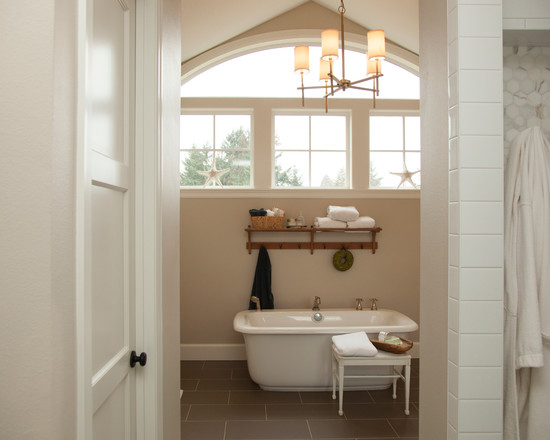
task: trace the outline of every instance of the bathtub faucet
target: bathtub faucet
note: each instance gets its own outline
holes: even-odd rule
[[[315,296],[315,298],[313,304],[312,310],[320,310],[319,306],[321,302],[320,298],[319,296]]]
[[[356,302],[356,307],[355,309],[359,311],[359,310],[363,310],[363,308],[362,304],[363,298],[356,298],[357,304]]]
[[[261,311],[260,302],[259,298],[256,296],[251,296],[250,299],[252,302],[256,304],[256,309],[257,311]]]
[[[378,310],[378,308],[376,304],[376,302],[379,300],[376,298],[371,298],[369,299],[371,302],[371,310]]]

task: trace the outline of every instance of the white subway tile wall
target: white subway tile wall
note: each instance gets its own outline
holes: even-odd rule
[[[502,435],[502,415],[503,237],[503,83],[502,6],[500,0],[448,0],[449,113],[449,216],[448,381],[448,440],[497,439]],[[519,79],[513,87],[521,90],[522,85]]]

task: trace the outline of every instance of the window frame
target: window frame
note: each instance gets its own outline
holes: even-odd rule
[[[182,107],[180,110],[180,116],[189,115],[204,115],[213,116],[213,148],[207,151],[212,151],[215,158],[215,152],[219,151],[223,152],[224,150],[216,147],[215,143],[216,135],[215,129],[216,129],[215,117],[219,115],[233,115],[237,116],[246,115],[250,116],[249,148],[250,156],[250,178],[249,185],[235,185],[220,187],[216,185],[206,187],[202,186],[180,186],[180,191],[191,191],[196,190],[201,191],[224,190],[228,189],[241,190],[254,190],[254,184],[254,110],[250,108],[217,108],[191,109]],[[190,149],[182,149],[180,143],[179,148],[180,167],[179,169],[181,174],[181,151],[193,151]],[[181,121],[180,128],[181,130]]]
[[[271,172],[271,189],[276,191],[285,190],[327,190],[344,191],[353,189],[352,180],[352,154],[351,147],[352,138],[351,127],[352,111],[339,109],[327,113],[323,110],[309,109],[277,109],[273,108],[271,112],[271,162],[270,166]],[[275,170],[276,161],[275,157],[276,151],[297,151],[302,152],[307,150],[276,150],[275,145],[275,120],[276,116],[308,116],[309,124],[309,145],[308,149],[309,177],[309,182],[311,185],[312,163],[312,152],[334,152],[341,153],[343,150],[312,150],[311,146],[312,134],[311,127],[312,129],[311,116],[344,116],[346,121],[345,126],[346,135],[345,148],[346,179],[346,187],[340,187],[303,186],[297,187],[277,187],[275,181],[276,177]]]
[[[421,190],[422,182],[421,181],[419,186],[415,188],[374,188],[370,186],[371,153],[374,152],[382,153],[386,152],[388,153],[395,152],[402,153],[404,160],[406,152],[413,153],[419,153],[421,159],[422,149],[421,138],[420,141],[420,145],[418,150],[406,150],[406,142],[405,117],[420,117],[420,109],[416,110],[382,109],[371,109],[368,116],[369,120],[368,122],[369,130],[368,155],[368,168],[369,178],[367,183],[369,191],[387,191],[404,192],[415,191],[419,192]],[[371,148],[370,142],[371,116],[397,116],[402,117],[403,131],[403,146],[401,150],[375,150]],[[421,174],[421,166],[420,168],[420,176]]]

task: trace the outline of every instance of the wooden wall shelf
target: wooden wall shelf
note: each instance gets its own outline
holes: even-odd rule
[[[248,241],[245,245],[250,255],[253,249],[258,249],[263,245],[267,249],[276,249],[289,250],[291,249],[310,250],[311,255],[317,249],[371,249],[373,255],[378,247],[376,240],[376,234],[382,230],[380,227],[372,228],[358,228],[354,229],[344,228],[316,228],[312,227],[294,228],[264,229],[254,228],[249,227],[244,229],[248,235]],[[371,232],[371,241],[354,241],[322,242],[316,242],[315,237],[317,232],[346,232],[350,233]],[[284,241],[274,242],[252,241],[252,233],[259,233],[294,233],[309,234],[309,241]]]

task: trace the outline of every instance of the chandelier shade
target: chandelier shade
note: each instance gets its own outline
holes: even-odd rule
[[[338,30],[334,29],[326,29],[321,34],[321,38],[322,54],[321,58],[325,61],[334,61],[338,59],[338,51],[339,47],[338,34]]]
[[[376,97],[379,93],[379,85],[378,78],[382,76],[381,62],[385,57],[385,36],[384,31],[380,29],[372,30],[367,32],[367,76],[361,79],[351,81],[345,78],[345,47],[344,18],[345,10],[344,1],[342,0],[338,10],[340,14],[340,32],[336,29],[327,29],[321,32],[321,45],[320,74],[319,80],[324,81],[324,85],[318,86],[304,86],[303,74],[309,72],[309,49],[305,46],[295,46],[295,71],[301,74],[301,86],[297,88],[302,91],[302,106],[305,106],[305,89],[325,88],[325,109],[328,113],[328,97],[340,91],[344,91],[349,88],[372,92],[373,106],[376,107]],[[333,71],[333,63],[339,59],[339,50],[340,48],[342,78],[337,78]],[[358,85],[371,80],[372,87],[366,87]]]
[[[305,46],[298,46],[294,48],[294,69],[296,73],[309,73],[309,47]]]
[[[367,33],[368,45],[368,49],[369,59],[385,59],[385,35],[383,30],[372,30]]]

